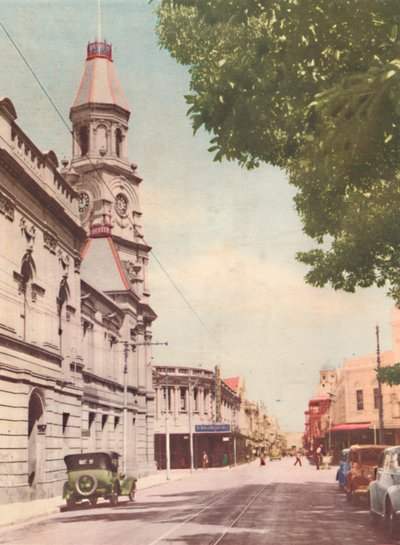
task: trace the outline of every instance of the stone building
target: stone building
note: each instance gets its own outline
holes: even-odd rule
[[[154,396],[150,366],[151,325],[156,316],[149,303],[147,268],[150,247],[145,243],[140,224],[139,178],[136,167],[127,158],[127,137],[130,112],[115,71],[110,43],[96,41],[88,44],[84,73],[71,109],[73,132],[73,151],[71,163],[63,159],[61,167],[54,151],[42,152],[16,123],[17,115],[13,102],[6,98],[0,100],[0,308],[0,383],[1,393],[0,416],[0,503],[60,495],[65,475],[63,457],[70,453],[111,448],[121,452],[123,468],[139,476],[154,471]]]
[[[167,467],[166,451],[166,437],[169,436],[170,446],[170,468],[191,468],[191,451],[193,458],[193,468],[201,467],[203,450],[207,452],[212,467],[244,462],[249,451],[246,444],[246,437],[241,434],[238,425],[241,399],[224,379],[218,379],[218,368],[214,371],[201,368],[174,366],[156,366],[154,369],[153,378],[156,395],[155,442],[155,456],[159,468],[163,469]],[[192,450],[190,445],[192,440]]]

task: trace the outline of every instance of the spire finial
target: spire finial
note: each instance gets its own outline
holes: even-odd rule
[[[101,39],[101,0],[97,0],[97,40],[100,41]]]

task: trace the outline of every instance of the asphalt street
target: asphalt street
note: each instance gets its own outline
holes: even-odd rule
[[[371,524],[366,502],[353,507],[339,490],[335,480],[336,468],[318,471],[303,459],[303,467],[294,466],[292,457],[268,463],[264,468],[257,463],[232,468],[197,470],[190,478],[161,484],[138,491],[135,503],[122,502],[112,509],[107,501],[94,507],[83,505],[69,511],[63,510],[40,521],[0,530],[0,544],[27,545],[164,545],[314,545],[387,545],[398,542],[387,538],[382,527]]]

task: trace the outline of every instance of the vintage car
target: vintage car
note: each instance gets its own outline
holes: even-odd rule
[[[343,490],[345,483],[347,473],[350,469],[349,458],[350,449],[347,448],[342,450],[340,457],[339,464],[336,475],[336,480],[338,481],[339,489]]]
[[[379,455],[389,445],[381,445],[367,444],[365,445],[352,445],[349,449],[349,460],[350,468],[346,475],[344,489],[347,495],[347,499],[355,503],[362,497],[367,497],[369,484],[374,478],[374,470],[378,464]]]
[[[91,505],[96,505],[98,498],[103,498],[110,501],[113,506],[117,505],[119,496],[128,496],[129,500],[133,501],[136,489],[136,483],[137,479],[134,477],[128,477],[118,472],[118,464],[119,454],[112,451],[106,452],[98,452],[75,454],[71,454],[64,457],[64,461],[67,469],[68,480],[64,483],[63,494],[63,499],[65,499],[68,508],[72,507],[77,503],[87,499]]]
[[[371,519],[382,519],[389,534],[394,537],[395,534],[399,534],[400,530],[399,518],[400,512],[400,446],[394,446],[386,449],[381,453],[376,471],[376,480],[370,483],[368,493]]]

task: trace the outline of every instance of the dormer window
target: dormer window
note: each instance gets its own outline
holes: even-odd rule
[[[86,156],[89,150],[89,130],[87,126],[85,125],[80,128],[79,133],[79,143],[81,151],[81,156]]]
[[[122,146],[122,131],[119,129],[118,128],[115,132],[115,146],[117,158],[121,156]]]

